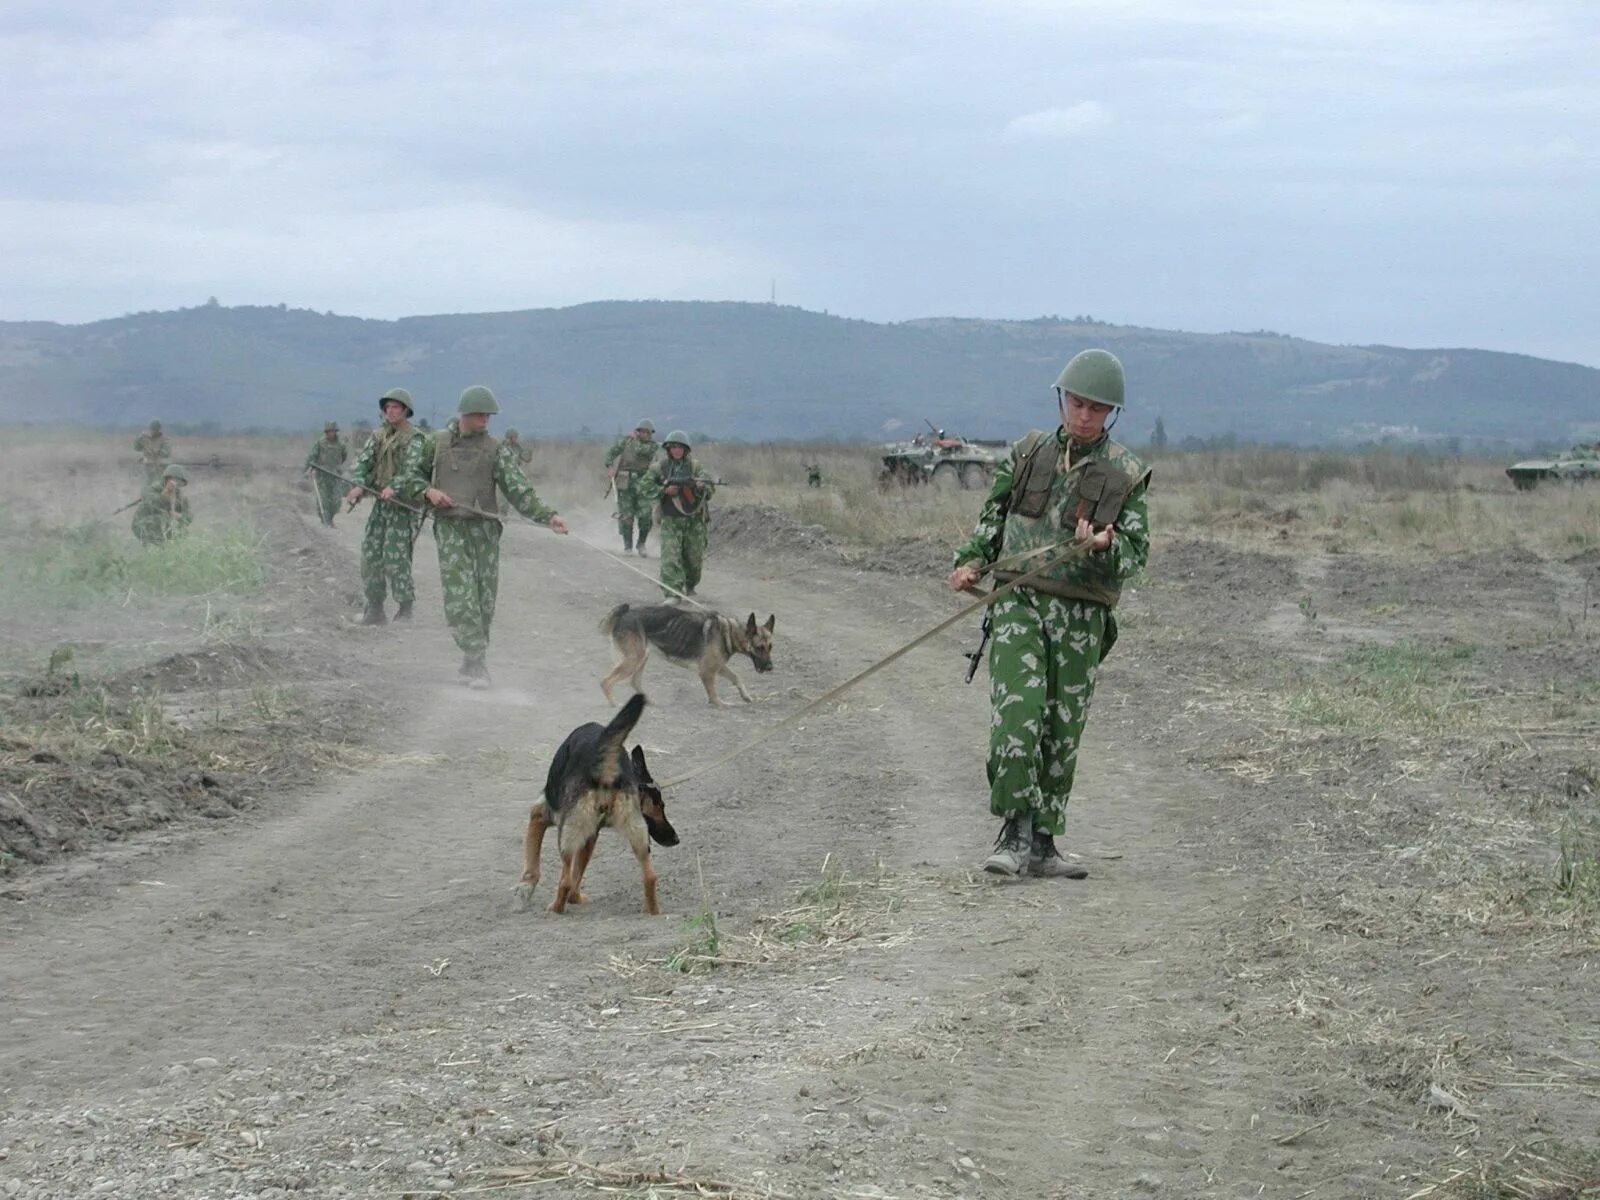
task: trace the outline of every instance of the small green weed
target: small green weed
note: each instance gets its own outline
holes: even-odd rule
[[[1556,868],[1555,892],[1560,901],[1569,906],[1587,909],[1600,909],[1600,836],[1592,829],[1585,829],[1570,822],[1562,831],[1560,839],[1560,851]]]
[[[686,974],[714,970],[720,961],[721,941],[715,914],[708,907],[686,920],[685,941],[665,961],[665,969]]]

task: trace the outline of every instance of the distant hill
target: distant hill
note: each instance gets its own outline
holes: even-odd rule
[[[1143,441],[1159,413],[1171,438],[1222,436],[1307,443],[1383,435],[1527,441],[1600,435],[1600,369],[1481,350],[1330,346],[1272,333],[1192,334],[1051,317],[1028,320],[929,319],[882,325],[770,304],[606,301],[562,309],[371,320],[277,307],[204,306],[70,326],[38,322],[0,323],[0,419],[136,425],[156,416],[171,424],[314,429],[325,419],[371,418],[381,391],[404,385],[419,399],[419,414],[443,421],[463,386],[479,381],[495,388],[510,421],[535,434],[620,431],[647,414],[658,424],[729,438],[876,438],[921,427],[923,417],[968,436],[1005,436],[1052,420],[1051,383],[1070,354],[1094,344],[1114,350],[1128,367],[1131,389],[1124,435]]]

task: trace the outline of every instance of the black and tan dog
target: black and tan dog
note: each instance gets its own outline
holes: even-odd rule
[[[545,831],[554,824],[563,869],[550,910],[561,914],[568,903],[585,902],[580,886],[602,827],[611,826],[626,838],[641,867],[646,912],[660,914],[656,893],[657,877],[650,860],[649,840],[671,847],[679,842],[678,835],[667,819],[662,795],[650,775],[641,746],[635,746],[630,755],[623,746],[645,707],[645,696],[636,693],[607,725],[589,722],[569,734],[551,762],[542,798],[533,805],[524,839],[524,871],[516,892],[524,908],[530,901],[540,877],[540,859]]]
[[[612,686],[628,677],[636,693],[641,687],[642,673],[651,648],[659,650],[671,663],[696,669],[712,705],[726,706],[717,695],[715,683],[719,675],[734,684],[745,703],[754,700],[727,664],[735,654],[746,654],[760,674],[773,670],[771,655],[776,616],[770,614],[766,624],[758,625],[752,612],[744,623],[715,612],[695,612],[669,605],[636,607],[621,603],[600,622],[600,631],[610,636],[621,660],[599,683],[609,702],[613,702]]]

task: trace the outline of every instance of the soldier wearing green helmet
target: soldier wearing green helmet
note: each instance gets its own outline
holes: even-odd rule
[[[541,501],[510,450],[487,433],[489,419],[501,409],[490,388],[476,384],[462,392],[456,416],[443,431],[413,439],[395,491],[408,500],[423,499],[431,508],[444,597],[445,616],[453,637],[464,656],[460,676],[469,686],[481,690],[491,685],[485,658],[498,589],[499,540],[503,529],[497,509],[497,490],[525,517],[563,534],[569,530],[563,518]]]
[[[514,457],[519,467],[527,474],[527,469],[533,458],[532,448],[521,441],[519,430],[513,427],[507,429],[503,438],[503,444]],[[510,511],[509,503],[502,497],[499,506],[499,511],[502,516],[508,515]]]
[[[164,470],[160,478],[147,485],[132,519],[132,531],[141,542],[147,545],[159,544],[180,537],[193,520],[187,497],[184,493],[187,477],[181,466],[169,465]]]
[[[660,517],[661,541],[659,578],[665,595],[672,598],[694,595],[702,574],[709,519],[708,502],[715,488],[714,478],[694,460],[689,436],[681,430],[672,431],[662,440],[663,454],[645,476],[641,487]]]
[[[333,526],[341,489],[339,476],[349,456],[349,445],[340,435],[337,422],[327,421],[321,438],[315,439],[304,464],[304,474],[314,480],[321,523],[329,527]]]
[[[162,476],[162,471],[171,458],[170,444],[163,433],[160,421],[152,419],[146,432],[139,435],[133,444],[134,450],[139,454],[141,463],[144,469],[147,484],[157,482]]]
[[[988,565],[1004,559],[1011,569],[993,571],[996,581],[1015,580],[1073,548],[1068,558],[995,602],[990,609],[992,644],[989,659],[992,714],[987,765],[991,812],[1004,822],[984,869],[997,875],[1084,878],[1087,869],[1061,856],[1054,839],[1064,834],[1066,811],[1098,666],[1117,638],[1114,610],[1124,582],[1146,564],[1150,545],[1146,494],[1151,472],[1131,451],[1110,439],[1108,429],[1124,405],[1125,375],[1119,359],[1103,349],[1089,349],[1071,358],[1054,385],[1060,423],[1053,434],[1035,430],[1017,442],[996,474],[972,537],[956,551],[948,585],[960,591],[974,586]],[[1016,561],[1033,550],[1036,558]]]
[[[376,497],[365,526],[361,548],[361,574],[365,605],[361,623],[380,626],[388,620],[385,608],[386,594],[392,594],[398,605],[393,619],[400,621],[411,619],[415,595],[411,561],[419,518],[395,502],[395,483],[411,444],[420,434],[411,423],[415,405],[407,389],[395,387],[384,393],[377,401],[383,422],[363,446],[349,475],[355,484],[345,494],[346,502],[353,505],[369,492]]]
[[[654,424],[648,419],[641,419],[630,433],[611,446],[604,459],[608,475],[614,483],[618,504],[616,516],[625,551],[635,550],[634,527],[637,522],[637,554],[646,557],[646,542],[653,525],[652,498],[646,495],[643,485],[646,475],[660,447],[654,439]]]

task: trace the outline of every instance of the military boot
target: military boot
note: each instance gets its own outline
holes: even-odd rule
[[[1088,877],[1087,867],[1064,859],[1055,845],[1053,835],[1041,829],[1033,828],[1028,863],[1029,873],[1036,876],[1072,879],[1083,879]]]
[[[1015,815],[1007,818],[997,839],[993,851],[984,862],[983,869],[990,873],[1016,877],[1028,874],[1032,840],[1030,832],[1032,823],[1027,816]]]
[[[400,602],[399,606],[393,618],[395,621],[410,620],[412,616],[412,610],[413,602],[409,600]]]
[[[624,548],[625,553],[634,551],[634,540],[632,530],[630,526],[623,534]]]
[[[643,558],[648,556],[646,548],[646,535],[641,534],[638,540],[636,550],[639,557]]]
[[[471,672],[467,680],[467,686],[474,690],[486,690],[490,688],[491,682],[484,656],[480,654],[471,659]]]
[[[388,621],[381,602],[375,603],[369,602],[366,606],[360,624],[374,626],[382,626]]]

